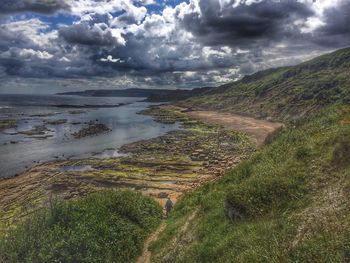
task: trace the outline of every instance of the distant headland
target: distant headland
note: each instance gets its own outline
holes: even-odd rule
[[[71,92],[57,93],[57,95],[72,95],[76,96],[99,97],[139,97],[148,98],[145,100],[152,102],[160,102],[180,100],[188,98],[197,94],[199,94],[210,88],[207,87],[203,88],[196,88],[191,90],[187,89],[177,89],[173,90],[167,89],[146,89],[136,88],[124,89],[112,90],[106,89],[96,90],[74,91]]]

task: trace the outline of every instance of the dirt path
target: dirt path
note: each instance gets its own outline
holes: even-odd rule
[[[282,124],[268,121],[264,120],[260,120],[249,117],[228,113],[223,113],[212,111],[191,111],[187,113],[189,117],[208,123],[218,124],[228,129],[237,130],[235,131],[243,132],[251,136],[257,143],[259,145],[263,144],[267,136],[278,128],[282,126]]]
[[[148,238],[144,244],[144,247],[141,255],[136,262],[137,263],[150,263],[151,261],[151,252],[149,251],[149,247],[153,242],[158,240],[160,233],[165,230],[166,224],[166,220],[163,220],[161,224],[157,230]],[[186,233],[190,225],[197,214],[198,210],[193,211],[188,218],[185,223],[181,228],[179,232],[179,235],[173,240],[171,241],[174,243],[174,247],[177,249],[176,243],[177,243],[179,238],[185,233]]]
[[[144,247],[141,256],[137,259],[136,263],[150,263],[151,261],[151,252],[149,251],[149,247],[151,243],[157,240],[160,233],[165,229],[166,225],[165,220],[163,220],[161,224],[157,230],[148,238],[144,244]]]

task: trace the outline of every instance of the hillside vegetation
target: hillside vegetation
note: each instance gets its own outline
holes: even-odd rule
[[[271,117],[277,120],[284,121],[291,118],[297,118],[317,111],[335,103],[350,103],[350,48],[346,48],[314,59],[296,66],[265,70],[243,78],[242,80],[215,88],[203,90],[200,94],[195,93],[192,97],[179,103],[186,107],[210,109],[247,114],[262,118]]]
[[[272,136],[266,146],[260,149],[250,160],[243,163],[216,182],[207,184],[195,191],[186,195],[177,204],[165,231],[153,246],[154,262],[348,262],[350,258],[350,164],[350,108],[345,106],[334,106],[313,116],[291,122]]]
[[[296,66],[267,70],[244,78],[238,82],[219,87],[204,95],[193,97],[178,104],[188,107],[245,113],[259,117],[270,117],[284,120],[285,126],[269,137],[265,145],[256,152],[249,160],[242,163],[215,182],[208,183],[191,193],[186,194],[177,204],[160,239],[152,245],[153,257],[154,262],[350,262],[350,92],[350,49],[344,49]]]
[[[53,202],[50,209],[44,209],[31,215],[21,224],[0,239],[0,262],[6,263],[25,262],[104,262],[133,262],[140,253],[146,238],[160,223],[162,215],[162,208],[153,200],[131,191],[103,191],[75,201],[61,202]]]

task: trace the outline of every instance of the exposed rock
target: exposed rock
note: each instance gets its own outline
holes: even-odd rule
[[[59,119],[57,120],[51,120],[51,121],[49,120],[45,120],[45,123],[52,125],[58,125],[65,124],[67,121],[67,119]]]
[[[79,110],[72,110],[68,112],[70,113],[68,114],[81,114],[86,112],[87,111]]]
[[[98,135],[98,134],[111,131],[107,126],[103,124],[99,124],[89,123],[89,126],[87,127],[82,128],[81,130],[72,134],[77,139],[89,136]]]
[[[160,198],[167,198],[168,197],[168,193],[164,192],[159,192],[161,193],[158,193],[157,197]]]

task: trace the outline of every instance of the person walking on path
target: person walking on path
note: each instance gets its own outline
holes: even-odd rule
[[[169,197],[168,197],[165,205],[166,213],[166,217],[168,217],[173,207],[173,203]]]

